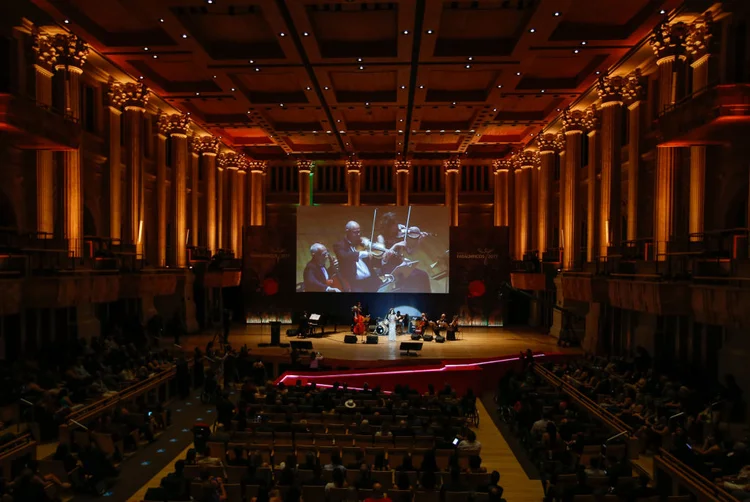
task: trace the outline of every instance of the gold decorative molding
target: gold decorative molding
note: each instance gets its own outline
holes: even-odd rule
[[[713,20],[713,16],[709,10],[694,21],[690,26],[685,42],[687,52],[692,56],[694,60],[699,60],[710,53],[710,43],[712,36]]]
[[[299,173],[307,174],[311,173],[314,166],[314,162],[310,160],[306,159],[297,159],[296,163]]]
[[[58,54],[55,44],[54,36],[35,28],[33,32],[33,50],[36,56],[36,65],[49,72],[52,72],[57,62]]]
[[[55,34],[52,40],[57,56],[55,67],[56,70],[67,69],[68,71],[82,73],[83,66],[89,53],[89,46],[83,40],[72,34]]]
[[[222,169],[234,170],[238,169],[241,160],[240,155],[229,151],[220,153],[217,159],[217,166]]]
[[[537,150],[524,150],[516,153],[512,156],[513,164],[516,169],[532,168],[537,166],[539,162],[539,156]]]
[[[160,132],[166,133],[166,135],[174,137],[186,137],[190,131],[190,117],[186,114],[174,113],[176,114],[167,114],[163,115],[164,124],[160,116],[159,123]]]
[[[626,84],[623,90],[623,99],[629,104],[631,104],[640,101],[644,98],[644,92],[642,84],[642,77],[640,69],[636,69],[626,77]]]
[[[507,172],[511,170],[513,166],[513,163],[511,159],[497,159],[493,161],[493,166],[495,174],[502,172]]]
[[[575,133],[582,133],[587,130],[588,121],[586,112],[581,110],[564,110],[562,118],[562,122],[563,126],[562,130],[565,135]]]
[[[115,81],[110,83],[108,92],[107,96],[108,96],[109,107],[117,109],[119,112],[126,102],[126,98],[123,84]]]
[[[195,145],[196,149],[200,154],[207,155],[217,155],[219,151],[221,143],[217,137],[207,135],[196,137],[195,141]]]
[[[352,174],[361,174],[362,162],[355,158],[351,158],[346,161],[346,165],[347,173]]]
[[[445,160],[443,164],[444,165],[446,174],[451,173],[457,173],[460,171],[461,163],[461,159],[456,157],[452,157],[452,158]]]
[[[547,133],[548,134],[539,135],[536,140],[537,147],[540,154],[549,152],[556,153],[562,150],[564,146],[563,139],[558,133],[558,135]]]
[[[409,160],[402,160],[398,159],[400,160],[395,160],[394,165],[396,173],[409,173],[411,169],[411,161]]]
[[[600,76],[597,83],[597,91],[602,103],[602,107],[610,106],[616,104],[622,104],[628,83],[627,78],[619,76]]]
[[[249,160],[247,164],[247,169],[252,173],[265,174],[267,166],[266,161]]]
[[[670,24],[665,22],[655,27],[649,42],[657,58],[657,65],[661,62],[670,60],[674,58],[685,58],[686,45],[686,41],[690,28],[685,22],[679,22]]]
[[[123,85],[123,90],[125,98],[124,109],[126,110],[132,110],[145,111],[145,109],[149,99],[149,90],[145,85],[140,82],[130,82]]]

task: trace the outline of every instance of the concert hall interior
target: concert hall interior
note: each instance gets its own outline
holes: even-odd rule
[[[733,0],[5,0],[0,12],[0,501],[84,500],[103,495],[115,500],[337,501],[388,498],[395,501],[536,500],[750,501],[749,418],[750,364],[750,1]],[[342,454],[349,465],[343,482],[331,456]],[[438,476],[426,465],[436,456]]]

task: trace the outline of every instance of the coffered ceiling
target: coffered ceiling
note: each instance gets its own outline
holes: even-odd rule
[[[497,158],[527,141],[635,45],[677,4],[678,0],[503,0],[481,1],[397,0],[386,2],[352,0],[32,0],[38,5],[122,68],[231,145],[255,158],[270,159],[300,154],[315,160],[358,154],[361,158],[390,159],[402,154],[420,158],[440,158],[459,153],[481,158]]]

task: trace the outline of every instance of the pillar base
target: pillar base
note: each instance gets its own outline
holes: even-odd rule
[[[89,303],[87,304],[79,305],[76,309],[76,313],[77,333],[79,338],[83,338],[89,341],[93,338],[101,335],[101,325],[99,319],[95,316],[94,305]]]

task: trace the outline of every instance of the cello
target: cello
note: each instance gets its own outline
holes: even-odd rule
[[[367,323],[369,319],[361,314],[360,310],[356,310],[354,316],[354,320],[353,333],[358,336],[362,336],[366,334],[367,328]]]

